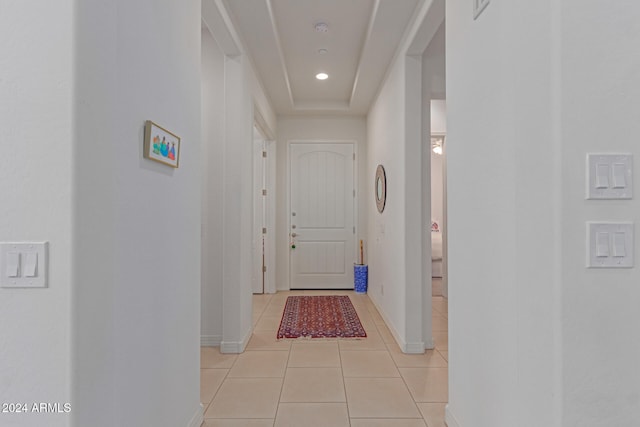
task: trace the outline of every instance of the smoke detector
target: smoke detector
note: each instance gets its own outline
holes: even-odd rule
[[[324,22],[318,22],[317,24],[316,22],[314,29],[315,27],[316,32],[323,33],[327,33],[328,31],[328,25]]]

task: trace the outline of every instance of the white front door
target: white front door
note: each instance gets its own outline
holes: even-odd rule
[[[290,260],[290,289],[353,289],[353,264],[356,260],[354,207],[356,195],[354,191],[354,145],[350,143],[292,143],[290,151]]]

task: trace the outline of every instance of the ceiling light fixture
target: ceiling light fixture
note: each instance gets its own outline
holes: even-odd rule
[[[323,33],[327,33],[328,31],[328,25],[324,22],[317,22],[314,27],[316,31],[316,32]]]
[[[327,54],[328,52],[328,50],[324,48],[320,48],[322,49],[318,49],[318,53],[322,55]]]
[[[316,79],[321,80],[325,80],[329,77],[328,74],[324,73],[319,73],[316,75]]]

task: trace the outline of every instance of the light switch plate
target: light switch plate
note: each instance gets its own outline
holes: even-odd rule
[[[632,154],[624,153],[617,154],[613,153],[589,153],[587,156],[586,199],[632,199],[633,195],[633,158]]]
[[[634,265],[634,224],[630,222],[587,222],[587,268],[632,268]]]
[[[44,288],[48,286],[48,242],[4,242],[0,244],[0,287],[5,288]],[[13,263],[17,260],[18,263],[17,276],[13,274],[14,270]]]

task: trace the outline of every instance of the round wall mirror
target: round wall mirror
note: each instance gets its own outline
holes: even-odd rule
[[[386,201],[386,176],[384,167],[382,165],[378,165],[376,172],[375,179],[375,196],[377,208],[380,213],[382,213],[385,207]]]

